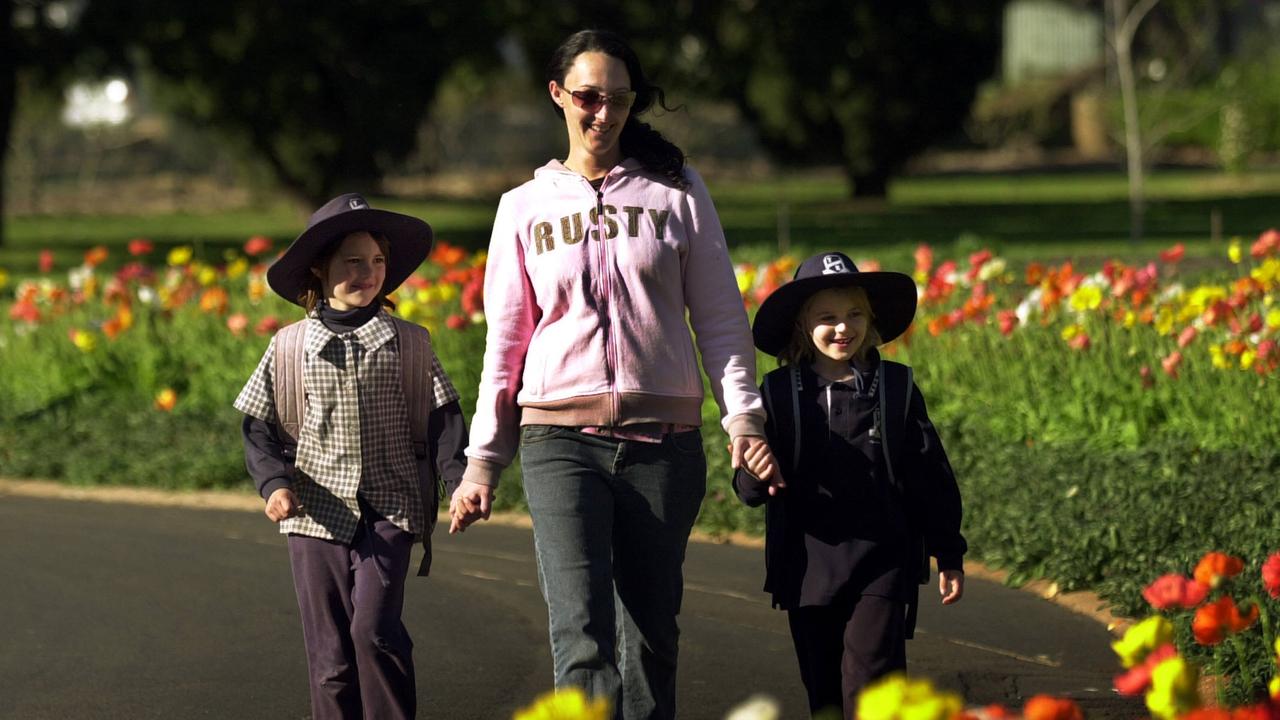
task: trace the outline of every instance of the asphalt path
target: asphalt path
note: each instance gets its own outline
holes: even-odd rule
[[[0,494],[0,718],[308,718],[306,662],[284,540],[260,513],[35,498]],[[552,685],[544,603],[539,593],[530,530],[490,523],[453,537],[437,531],[435,565],[430,579],[410,579],[404,619],[415,641],[420,717],[505,719]],[[1070,697],[1081,703],[1090,719],[1142,716],[1141,704],[1115,696],[1108,688],[1117,669],[1102,625],[1030,594],[971,578],[962,603],[942,608],[931,593],[921,609],[917,638],[908,644],[909,670],[962,693],[974,705],[998,702],[1015,707],[1037,692]],[[682,719],[716,719],[751,694],[766,693],[782,703],[784,719],[806,717],[804,698],[783,613],[771,609],[761,590],[762,558],[760,549],[693,542],[687,554],[678,703]]]

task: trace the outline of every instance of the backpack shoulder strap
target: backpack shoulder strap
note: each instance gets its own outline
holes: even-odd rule
[[[304,383],[306,319],[289,324],[278,331],[275,337],[274,376],[273,374],[275,407],[279,428],[295,442],[299,439],[301,421],[305,414],[306,401]]]
[[[431,369],[433,365],[434,353],[429,332],[426,328],[398,317],[393,316],[400,342],[401,374],[412,438],[416,442],[428,442],[428,418],[434,404],[434,393],[431,386]]]
[[[890,482],[895,486],[902,487],[894,472],[893,460],[897,449],[906,437],[906,422],[914,383],[912,368],[900,363],[882,360],[878,368],[880,389],[876,425],[881,437]]]

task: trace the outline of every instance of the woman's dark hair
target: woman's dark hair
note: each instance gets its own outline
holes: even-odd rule
[[[636,98],[620,135],[620,147],[624,156],[635,158],[644,168],[661,176],[680,189],[686,188],[688,184],[684,174],[685,156],[682,150],[651,127],[636,118],[655,104],[669,111],[674,110],[665,104],[665,94],[661,88],[648,82],[634,51],[618,34],[609,31],[589,29],[580,31],[567,38],[554,52],[547,68],[547,79],[563,86],[565,77],[578,55],[587,52],[599,52],[621,60],[627,69]],[[553,103],[556,112],[563,117],[564,109]]]

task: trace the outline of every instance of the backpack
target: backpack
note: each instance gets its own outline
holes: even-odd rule
[[[894,472],[894,456],[906,436],[908,414],[914,386],[913,369],[905,364],[883,360],[878,365],[879,404],[875,411],[872,438],[878,436],[890,482],[900,495],[906,495],[905,479]],[[799,473],[803,447],[800,398],[803,380],[799,366],[794,364],[767,374],[762,387],[765,408],[774,425],[784,457],[789,456],[791,473]],[[929,577],[929,556],[922,536],[918,534],[912,539],[921,559],[916,581],[920,584],[927,582]],[[906,638],[913,637],[918,605],[918,590],[906,605]],[[783,523],[786,516],[783,512],[767,513],[767,522]],[[775,528],[778,537],[785,537],[785,528]],[[777,398],[783,398],[780,405]]]

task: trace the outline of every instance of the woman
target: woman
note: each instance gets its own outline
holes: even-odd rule
[[[552,160],[500,201],[490,245],[485,288],[487,344],[464,481],[451,499],[452,532],[486,516],[500,474],[519,448],[543,592],[548,605],[556,687],[577,686],[611,701],[619,718],[673,718],[683,562],[687,540],[705,491],[706,467],[700,431],[703,387],[689,330],[691,324],[731,446],[735,469],[750,450],[753,469],[780,482],[763,441],[764,415],[757,388],[751,335],[717,216],[702,179],[685,165],[682,151],[635,117],[665,96],[648,82],[633,51],[616,34],[588,30],[569,37],[554,54],[548,69],[548,92],[556,112],[564,118],[570,151],[564,161]]]

